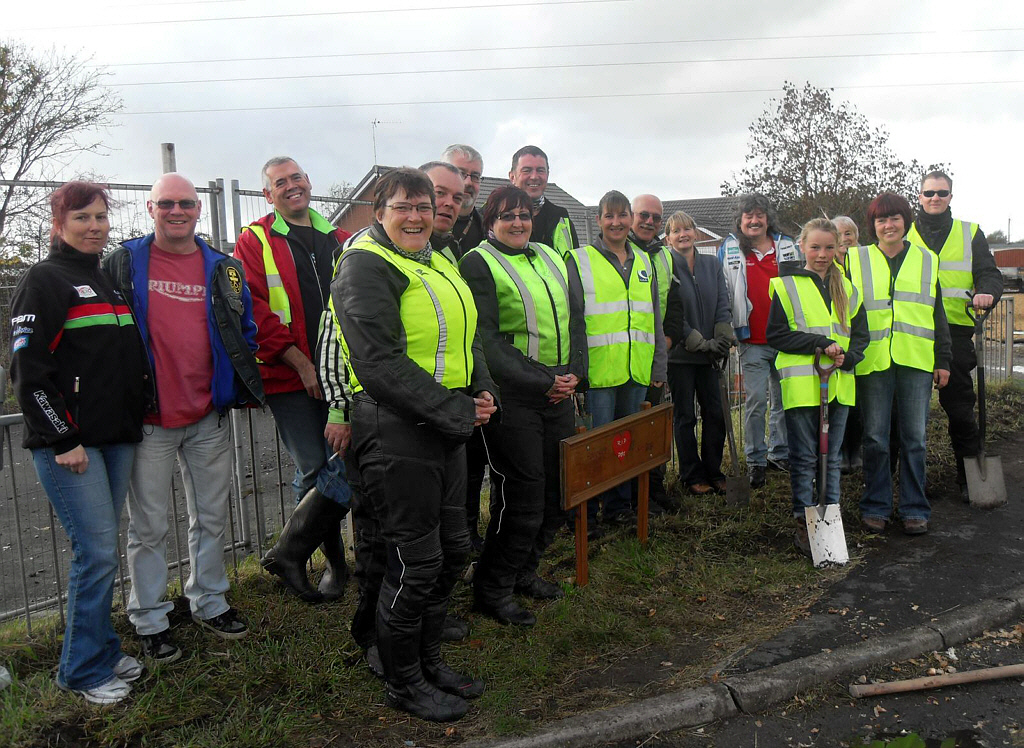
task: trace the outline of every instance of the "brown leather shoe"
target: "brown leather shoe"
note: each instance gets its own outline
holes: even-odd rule
[[[922,535],[928,533],[928,521],[922,518],[910,518],[903,520],[903,532],[907,535]]]
[[[886,521],[882,519],[873,517],[862,517],[861,522],[862,528],[867,532],[875,534],[879,534],[884,532],[886,525]]]
[[[796,518],[796,527],[793,540],[796,548],[801,554],[808,557],[812,557],[812,553],[809,538],[808,530],[805,518]]]
[[[692,494],[700,496],[705,496],[714,492],[714,488],[708,482],[696,482],[688,486],[688,490]]]
[[[720,478],[713,480],[713,486],[716,493],[723,494],[727,493],[727,483],[725,478]]]

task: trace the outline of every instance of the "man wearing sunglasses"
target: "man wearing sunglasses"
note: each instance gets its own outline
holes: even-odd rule
[[[963,458],[976,456],[980,448],[978,426],[974,411],[976,399],[971,374],[977,363],[973,341],[974,327],[973,315],[990,308],[1000,299],[1003,282],[985,236],[977,224],[953,218],[949,207],[952,199],[952,180],[944,171],[931,171],[923,177],[919,197],[920,209],[907,237],[910,242],[932,250],[939,256],[939,281],[952,340],[952,358],[948,385],[939,390],[939,400],[948,417],[948,429],[956,461],[959,492],[964,501],[969,500]]]
[[[672,292],[675,277],[672,253],[664,244],[661,234],[663,219],[663,204],[656,195],[644,194],[634,198],[632,203],[633,223],[629,237],[630,241],[649,255],[657,280],[660,297],[660,309],[664,310],[663,326],[668,350],[673,346],[673,331],[678,338],[679,332],[672,329],[675,320],[682,320],[682,303],[677,293]],[[677,509],[682,505],[677,499],[669,497],[664,488],[665,464],[650,471],[650,497],[649,508],[652,515],[663,514],[666,508]],[[645,399],[653,405],[659,405],[664,398],[664,384],[657,386],[651,384]]]
[[[183,591],[189,600],[193,621],[224,640],[244,638],[248,628],[225,600],[229,585],[224,566],[224,537],[228,519],[231,483],[231,447],[226,412],[228,408],[262,404],[265,397],[254,353],[257,347],[251,297],[239,262],[210,248],[195,232],[202,206],[192,183],[180,174],[164,174],[153,185],[147,207],[154,222],[154,234],[129,240],[103,260],[103,267],[130,307],[148,351],[156,385],[158,409],[147,416],[143,441],[137,446],[128,500],[129,516],[127,563],[132,583],[127,613],[139,636],[143,655],[155,663],[170,663],[181,657],[182,651],[171,639],[168,616],[174,606],[167,596],[168,503],[176,457],[180,465],[189,518],[188,539],[190,574]]]
[[[333,422],[321,388],[314,359],[321,317],[328,304],[334,261],[349,233],[336,228],[310,207],[312,187],[308,176],[293,158],[281,156],[269,159],[261,170],[265,199],[275,210],[243,229],[233,253],[242,262],[252,290],[254,314],[258,330],[260,368],[270,407],[283,443],[296,465],[293,487],[297,504],[274,547],[265,554],[260,564],[283,581],[287,590],[309,603],[341,598],[348,576],[339,525],[349,510],[351,494],[343,459],[330,459],[336,452],[343,457],[351,436],[349,424]],[[319,545],[327,565],[318,587],[313,587],[306,575],[306,563]]]

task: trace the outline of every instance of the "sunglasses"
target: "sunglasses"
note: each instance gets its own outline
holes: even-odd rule
[[[182,210],[190,210],[195,208],[198,204],[196,200],[190,199],[177,200],[163,199],[155,202],[156,207],[162,210],[170,210],[177,204]]]
[[[662,214],[656,213],[651,213],[647,211],[639,211],[638,216],[645,222],[650,220],[655,224],[660,224],[663,218]]]
[[[949,190],[943,189],[938,190],[923,190],[921,194],[926,198],[931,198],[937,196],[943,198],[947,197],[951,194]]]

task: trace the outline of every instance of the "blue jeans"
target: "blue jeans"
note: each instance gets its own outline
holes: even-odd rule
[[[779,376],[774,362],[778,351],[767,345],[740,343],[740,357],[745,394],[744,415],[745,454],[748,468],[756,465],[765,466],[768,458],[775,460],[788,460],[786,425],[783,409]],[[765,447],[765,415],[769,407],[768,447]]]
[[[592,417],[592,425],[596,428],[639,411],[647,391],[647,386],[630,381],[616,387],[604,388],[592,388],[587,391],[585,402],[587,410]],[[599,500],[603,508],[603,516],[607,519],[619,514],[632,512],[631,501],[631,481],[627,481],[588,501],[588,519],[596,520],[598,505]]]
[[[790,408],[785,411],[789,449],[790,476],[794,517],[804,517],[804,508],[818,504],[812,485],[819,472],[819,426],[820,412],[818,406]],[[849,407],[834,400],[829,403],[829,432],[825,504],[838,504],[840,500],[840,467],[842,447]]]
[[[898,398],[897,421],[900,450],[900,484],[899,511],[901,519],[930,519],[930,505],[925,495],[926,429],[931,397],[932,372],[906,367],[894,363],[885,371],[872,373],[858,378],[859,388],[858,393],[863,399],[860,408],[864,423],[863,452],[864,492],[860,502],[862,517],[889,520],[893,509],[892,476],[890,469],[890,444],[891,414],[894,396]]]
[[[300,501],[311,488],[315,487],[324,495],[347,509],[350,505],[351,489],[348,483],[343,459],[330,460],[332,453],[324,437],[324,431],[327,423],[329,408],[326,401],[314,399],[303,391],[267,395],[266,401],[272,412],[282,441],[296,465],[293,486],[296,502]]]
[[[79,690],[94,688],[112,680],[114,666],[121,656],[120,641],[110,621],[114,584],[118,566],[118,531],[120,514],[126,498],[135,450],[135,444],[115,444],[85,448],[89,461],[86,472],[79,474],[57,464],[52,447],[32,450],[33,460],[41,483],[71,542],[73,553],[68,584],[67,620],[57,678],[62,687]]]

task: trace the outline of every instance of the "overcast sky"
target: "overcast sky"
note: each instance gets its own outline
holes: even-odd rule
[[[666,199],[718,196],[721,182],[743,166],[749,126],[786,80],[837,89],[833,94],[891,132],[891,144],[901,158],[950,163],[955,177],[953,212],[993,232],[1013,220],[1012,237],[1023,237],[1024,3],[1004,0],[848,1],[543,0],[495,4],[495,0],[293,0],[287,3],[252,0],[175,1],[103,0],[91,2],[5,2],[4,38],[92,57],[110,73],[106,80],[124,99],[125,109],[105,136],[109,155],[82,157],[62,169],[64,178],[89,169],[113,181],[148,183],[160,172],[160,142],[176,142],[178,169],[201,183],[221,176],[258,189],[259,167],[270,155],[291,154],[305,167],[319,192],[341,181],[357,182],[373,164],[372,121],[376,120],[377,163],[415,165],[435,157],[451,142],[467,142],[483,152],[487,176],[507,175],[511,153],[528,142],[543,147],[551,158],[551,179],[588,205],[612,188],[630,195],[650,191]]]

